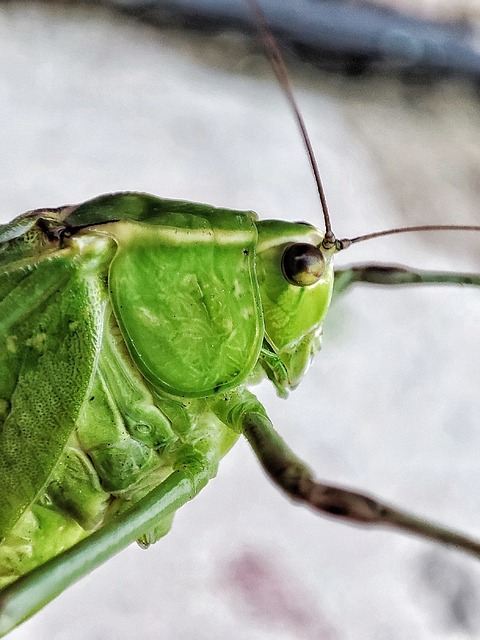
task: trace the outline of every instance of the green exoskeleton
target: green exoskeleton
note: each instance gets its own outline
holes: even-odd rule
[[[355,282],[401,283],[444,282],[479,284],[478,278],[368,266],[333,272],[333,255],[349,243],[334,238],[327,221],[325,233],[307,224],[258,219],[253,212],[234,211],[133,193],[102,196],[81,205],[29,212],[0,228],[0,584],[0,629],[3,634],[43,606],[74,581],[136,539],[148,546],[166,533],[178,508],[197,494],[216,473],[219,461],[241,435],[246,437],[266,472],[289,496],[327,514],[358,523],[387,525],[452,545],[479,556],[479,543],[401,512],[364,495],[319,482],[276,433],[263,407],[247,388],[266,376],[282,396],[297,385],[320,346],[322,325],[333,295],[346,290]]]
[[[243,433],[270,477],[289,495],[319,510],[354,522],[386,524],[445,542],[480,555],[478,543],[414,518],[360,494],[318,483],[276,434],[264,410],[246,387],[263,375],[268,377],[281,395],[298,384],[320,344],[322,322],[330,303],[334,284],[332,254],[340,247],[308,224],[258,220],[255,214],[129,193],[102,196],[79,206],[30,212],[0,228],[1,252],[1,458],[0,563],[3,594],[1,621],[3,633],[63,590],[66,585],[133,540],[149,545],[167,532],[175,512],[216,474],[218,461]],[[369,267],[342,272],[338,280],[341,290],[354,281],[404,282],[442,280],[443,276]],[[20,302],[30,300],[27,317]]]

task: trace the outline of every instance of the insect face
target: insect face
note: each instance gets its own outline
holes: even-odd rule
[[[333,284],[333,266],[332,253],[320,248],[323,238],[315,228],[309,225],[269,220],[257,223],[259,238],[257,253],[257,272],[261,295],[265,326],[265,339],[269,353],[270,362],[276,362],[275,374],[269,372],[269,376],[275,383],[280,392],[295,387],[305,372],[313,355],[319,350],[322,324],[330,303]]]

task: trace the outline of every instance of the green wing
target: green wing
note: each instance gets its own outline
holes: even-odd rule
[[[35,246],[33,229],[22,237],[13,239],[10,254],[17,260],[0,262],[0,487],[0,536],[4,537],[33,502],[46,483],[75,425],[79,411],[89,387],[103,322],[102,294],[93,275],[97,259],[79,259],[72,256],[72,249],[40,252],[40,245]],[[93,307],[87,303],[93,298],[99,302]],[[36,250],[40,256],[34,258]]]

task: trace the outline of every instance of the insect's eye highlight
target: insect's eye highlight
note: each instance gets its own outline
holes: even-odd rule
[[[306,243],[293,243],[286,248],[282,257],[282,270],[287,281],[296,286],[307,286],[315,284],[323,275],[325,268],[325,260],[321,250],[314,245]]]

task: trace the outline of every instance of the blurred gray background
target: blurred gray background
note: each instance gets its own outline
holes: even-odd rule
[[[321,227],[322,219],[306,157],[292,117],[264,59],[242,35],[211,35],[156,29],[98,8],[14,2],[0,4],[0,209],[2,222],[28,209],[80,202],[103,192],[133,190],[241,209],[254,209],[263,217],[305,219]],[[388,531],[370,531],[321,518],[289,502],[267,481],[247,446],[241,441],[222,463],[218,476],[199,497],[178,513],[171,534],[146,552],[134,545],[80,582],[9,637],[13,640],[193,640],[227,638],[234,640],[408,640],[480,638],[480,563],[461,554]],[[480,375],[479,346],[480,292],[468,288],[357,289],[334,306],[324,328],[324,348],[301,386],[284,402],[266,384],[256,388],[279,432],[322,478],[371,492],[418,513],[480,537],[479,392]],[[292,60],[292,73],[296,94],[316,150],[336,233],[343,237],[403,224],[452,222],[479,224],[480,133],[479,104],[474,86],[450,80],[419,87],[386,76],[355,79],[322,74],[308,64]],[[478,271],[480,238],[466,233],[385,239],[356,247],[338,257],[338,265],[363,260],[397,262],[428,268]]]

